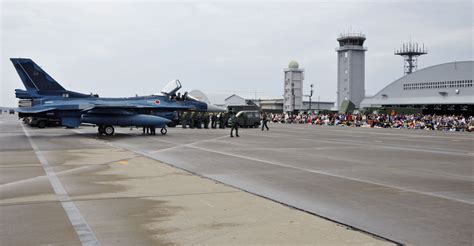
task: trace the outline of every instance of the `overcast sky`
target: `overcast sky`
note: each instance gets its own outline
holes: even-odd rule
[[[366,72],[366,95],[373,95],[388,84],[403,75],[403,58],[393,55],[393,49],[410,40],[426,44],[429,54],[419,59],[419,68],[452,61],[473,60],[473,5],[471,0],[427,1],[325,1],[276,3],[268,2],[254,3],[246,2],[216,3],[194,2],[172,3],[145,1],[140,2],[84,1],[53,2],[1,1],[1,17],[0,67],[1,77],[1,106],[16,106],[18,100],[14,98],[14,89],[24,87],[9,60],[10,56],[31,58],[67,89],[85,93],[96,92],[102,97],[121,97],[157,93],[170,80],[180,78],[185,90],[201,89],[215,103],[222,103],[224,98],[234,93],[250,98],[258,97],[267,98],[280,98],[283,93],[283,70],[290,60],[296,60],[305,71],[305,95],[309,90],[309,84],[314,83],[316,91],[313,100],[336,101],[336,51],[338,34],[349,30],[360,31],[367,35]]]

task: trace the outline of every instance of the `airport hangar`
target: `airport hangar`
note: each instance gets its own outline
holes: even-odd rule
[[[474,77],[473,73],[474,69],[474,61],[463,61],[461,62],[451,62],[427,67],[406,75],[388,85],[372,97],[366,97],[361,103],[361,108],[378,108],[393,109],[401,111],[406,110],[414,112],[413,110],[427,114],[453,114],[474,115],[474,90],[473,83]]]
[[[225,104],[220,106],[232,112],[237,112],[243,110],[257,110],[268,113],[275,113],[280,114],[286,112],[284,109],[285,102],[284,98],[266,99],[246,99],[238,95],[234,94],[225,99]],[[309,111],[313,110],[320,111],[330,111],[334,106],[334,102],[322,101],[316,100],[318,101],[301,101],[302,105],[300,110],[305,111]]]

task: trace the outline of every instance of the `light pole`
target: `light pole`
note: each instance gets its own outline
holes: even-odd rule
[[[314,84],[311,84],[310,86],[311,90],[310,88],[310,94],[308,95],[304,95],[305,97],[309,97],[309,109],[307,110],[311,111],[312,107],[312,98],[314,90],[313,91]]]
[[[311,88],[309,98],[309,111],[311,111],[312,106],[312,102],[313,90],[314,84],[311,84],[310,87]]]

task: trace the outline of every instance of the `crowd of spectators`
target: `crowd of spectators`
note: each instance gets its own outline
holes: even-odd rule
[[[305,124],[335,126],[360,127],[383,128],[395,128],[418,129],[430,130],[451,131],[474,131],[474,116],[466,117],[459,115],[433,115],[411,114],[398,114],[393,112],[390,114],[339,114],[335,113],[323,114],[298,114],[294,115],[284,114],[272,114],[271,119],[274,123]]]

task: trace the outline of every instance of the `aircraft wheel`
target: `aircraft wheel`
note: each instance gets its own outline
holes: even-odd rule
[[[38,128],[45,128],[46,126],[46,121],[44,120],[40,120],[38,123]]]
[[[162,135],[166,135],[167,133],[167,129],[166,128],[162,128],[160,132],[161,132]]]
[[[110,136],[114,134],[114,127],[109,125],[103,127],[103,132],[108,136]]]

